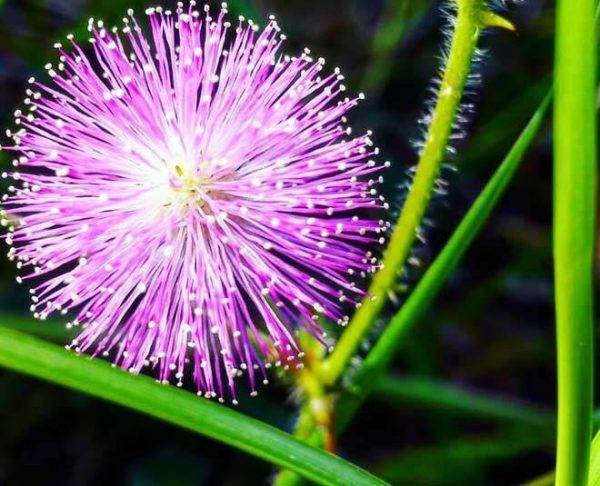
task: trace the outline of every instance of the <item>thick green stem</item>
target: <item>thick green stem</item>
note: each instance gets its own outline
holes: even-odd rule
[[[361,307],[357,310],[331,356],[322,364],[320,377],[324,383],[331,385],[338,380],[385,304],[391,289],[397,281],[398,275],[408,258],[444,159],[465,86],[468,79],[480,32],[486,26],[497,26],[513,30],[512,24],[489,11],[485,0],[456,0],[457,16],[450,48],[439,89],[436,104],[412,185],[385,254],[381,270],[376,274],[369,289],[369,297],[363,300]],[[278,486],[297,484],[301,481],[298,476],[285,470],[274,482]],[[307,423],[303,414],[309,413],[309,408],[303,407],[300,412],[299,423]],[[309,442],[317,437],[312,433]]]
[[[481,29],[487,25],[498,25],[503,20],[486,10],[484,3],[480,0],[458,0],[456,21],[447,62],[440,85],[436,104],[412,185],[388,245],[380,270],[375,276],[369,289],[369,297],[364,300],[347,327],[330,358],[325,361],[322,369],[325,381],[332,384],[337,380],[346,368],[349,361],[355,354],[366,334],[380,313],[388,298],[388,294],[397,281],[399,274],[409,256],[442,165],[465,87]]]
[[[556,65],[555,77],[556,83],[554,137],[554,247],[558,374],[558,429],[556,485],[561,486],[581,486],[587,484],[592,427],[593,381],[593,262],[595,227],[596,153],[596,116],[595,109],[596,75],[596,48],[594,14],[595,0],[561,1],[557,5]]]

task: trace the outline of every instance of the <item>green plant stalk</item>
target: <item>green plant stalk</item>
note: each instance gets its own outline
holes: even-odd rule
[[[591,452],[587,486],[600,486],[600,431],[596,433],[591,445]],[[536,478],[522,485],[523,486],[553,486],[555,483],[555,471],[551,471],[538,478]],[[600,418],[597,416],[598,412],[596,412],[594,420],[596,427]]]
[[[557,27],[555,53],[555,79],[556,93],[554,109],[554,211],[553,236],[558,374],[558,422],[556,486],[582,486],[587,484],[592,428],[593,399],[593,262],[595,229],[596,155],[596,49],[594,13],[595,0],[568,1],[560,0],[557,4]]]
[[[101,398],[138,411],[227,444],[279,466],[288,468],[318,484],[329,485],[357,485],[372,486],[386,484],[374,476],[340,458],[301,442],[282,431],[218,404],[173,387],[162,386],[147,376],[134,376],[100,360],[94,360],[66,351],[61,347],[0,326],[0,366],[27,374]]]
[[[357,351],[364,337],[380,313],[387,300],[388,296],[408,258],[444,159],[465,86],[468,79],[480,32],[486,21],[483,13],[487,12],[483,0],[456,0],[457,16],[447,61],[442,77],[435,107],[411,187],[384,256],[381,268],[375,275],[368,291],[368,297],[364,299],[347,326],[330,357],[322,363],[319,371],[323,382],[332,385],[338,380]],[[297,475],[284,470],[275,481],[274,486],[292,485],[300,482]],[[310,421],[302,415],[311,411],[308,407],[301,407],[298,424],[305,424]]]
[[[322,439],[320,443],[325,445],[324,448],[330,452],[334,452],[334,437],[332,432],[333,422],[333,408],[332,397],[326,391],[317,376],[315,376],[311,369],[302,368],[297,375],[296,382],[302,389],[305,394],[300,413],[299,413],[294,435],[297,439],[304,440],[308,438],[314,429],[318,429],[321,433],[320,435]]]
[[[486,221],[514,174],[524,154],[540,127],[553,94],[550,91],[502,163],[463,219],[445,246],[400,310],[392,319],[364,361],[354,380],[355,385],[364,392],[381,376],[393,358],[404,335],[427,311],[443,285],[456,269],[464,254]]]
[[[402,335],[423,316],[446,281],[456,268],[510,182],[526,151],[532,143],[542,124],[552,98],[552,93],[550,89],[545,97],[513,146],[493,176],[463,219],[436,259],[392,321],[394,325],[386,328],[375,347],[367,357],[367,362],[371,364],[371,373],[370,378],[374,384],[387,366],[400,345]],[[357,394],[346,394],[340,399],[337,414],[337,428],[338,433],[344,430],[364,402],[369,393],[373,391],[373,385],[369,386],[368,373],[363,372],[361,366],[354,381]],[[294,475],[296,482],[289,480],[290,473],[284,472],[288,480],[276,486],[298,484],[298,476]],[[312,444],[318,444],[318,435],[315,431],[307,441]],[[377,365],[378,359],[383,359],[382,366]],[[376,355],[371,354],[376,350]]]
[[[399,347],[402,335],[424,315],[439,291],[458,265],[512,179],[526,151],[532,143],[542,124],[552,98],[552,92],[550,89],[534,114],[493,176],[476,200],[436,259],[390,324],[386,329],[359,369],[354,380],[356,394],[346,394],[338,401],[339,405],[337,412],[337,431],[342,432],[359,409],[377,381],[377,377],[381,376]],[[298,476],[288,471],[282,471],[275,482],[275,486],[291,486],[300,483]],[[319,444],[317,432],[313,432],[307,441],[312,444]],[[365,363],[370,369],[371,375],[363,370]]]
[[[337,381],[358,349],[366,334],[380,313],[410,254],[444,159],[473,59],[481,30],[488,25],[496,25],[512,28],[510,24],[487,10],[484,0],[456,0],[457,13],[455,26],[447,61],[440,85],[436,104],[417,166],[413,182],[382,261],[382,267],[375,275],[369,289],[368,295],[353,316],[331,355],[322,365],[322,372],[325,383],[332,384]]]

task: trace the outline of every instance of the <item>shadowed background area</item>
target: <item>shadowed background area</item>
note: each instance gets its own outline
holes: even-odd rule
[[[467,257],[423,322],[407,336],[395,365],[395,379],[385,382],[340,439],[338,452],[397,485],[516,485],[553,469],[553,410],[555,399],[555,357],[551,257],[551,165],[548,127],[544,128],[504,198]],[[88,485],[104,484],[151,485],[266,484],[274,470],[268,465],[229,448],[118,407],[0,369],[0,485],[33,484]],[[431,0],[230,0],[232,15],[245,14],[262,24],[274,12],[288,37],[287,52],[295,53],[305,46],[328,60],[327,67],[340,66],[351,92],[364,91],[368,98],[349,118],[357,133],[371,128],[384,158],[393,162],[386,181],[388,199],[400,203],[408,169],[417,161],[413,143],[419,139],[422,127],[418,122],[431,95],[428,87],[437,73],[445,23],[439,2]],[[551,1],[532,0],[507,7],[507,15],[517,25],[518,33],[496,32],[483,39],[486,51],[476,69],[483,82],[466,101],[476,106],[465,125],[466,137],[456,143],[457,154],[450,162],[458,171],[444,170],[448,194],[436,198],[429,213],[428,243],[415,249],[415,259],[399,289],[400,300],[432,260],[509,148],[549,86],[553,43],[553,14]],[[20,105],[29,76],[45,79],[44,64],[55,59],[52,44],[70,32],[85,39],[88,17],[102,18],[109,26],[119,21],[130,6],[140,12],[149,5],[146,1],[88,0],[0,0],[0,125],[12,127],[12,112]],[[0,261],[0,325],[14,327],[63,344],[70,338],[61,321],[38,323],[29,318],[27,289],[16,285],[14,266],[3,257]],[[257,400],[242,396],[240,410],[289,431],[294,422],[294,405],[286,386],[274,384],[262,389]],[[2,171],[11,165],[7,153],[0,152]],[[175,1],[165,0],[162,5],[174,7]]]

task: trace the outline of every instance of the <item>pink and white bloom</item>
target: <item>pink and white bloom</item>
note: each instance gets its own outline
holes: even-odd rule
[[[31,80],[24,109],[16,112],[16,129],[10,133],[17,169],[2,175],[16,181],[3,199],[2,222],[8,229],[9,255],[24,272],[20,279],[32,282],[33,313],[42,320],[55,311],[77,315],[71,324],[82,329],[70,348],[106,357],[134,373],[153,367],[161,381],[182,383],[189,370],[201,394],[222,398],[227,388],[233,395],[234,377],[246,373],[253,391],[271,363],[295,367],[302,359],[293,334],[299,327],[324,341],[317,319],[318,315],[343,325],[349,318],[344,314],[365,295],[353,279],[363,280],[378,264],[370,249],[382,242],[385,223],[378,217],[386,204],[375,188],[382,180],[369,134],[353,137],[344,117],[358,100],[344,96],[339,71],[324,75],[323,60],[314,60],[307,49],[297,58],[279,53],[284,37],[273,17],[262,31],[253,22],[242,19],[233,27],[226,19],[226,4],[214,19],[208,7],[199,12],[194,1],[171,12],[157,7],[146,11],[149,25],[138,23],[130,9],[121,29],[109,29],[90,19],[90,49],[80,47],[69,35],[69,48],[56,44],[61,56],[56,66],[47,65],[52,82],[44,84]]]

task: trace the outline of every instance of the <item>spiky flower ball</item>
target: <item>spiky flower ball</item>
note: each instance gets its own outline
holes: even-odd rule
[[[236,27],[226,21],[226,4],[215,19],[207,6],[201,14],[193,2],[172,12],[158,7],[146,10],[149,26],[137,22],[130,9],[121,29],[105,29],[102,22],[89,21],[91,47],[86,51],[69,36],[70,48],[56,44],[61,56],[57,66],[46,66],[53,81],[48,85],[32,80],[24,110],[16,112],[17,129],[11,135],[19,169],[4,175],[18,181],[4,198],[2,221],[8,228],[9,255],[34,283],[32,310],[42,320],[54,311],[78,313],[72,324],[82,330],[71,346],[73,350],[111,357],[116,364],[137,374],[145,367],[156,368],[160,381],[181,383],[189,369],[201,393],[221,399],[236,377],[246,371],[253,391],[271,363],[293,367],[301,362],[293,331],[300,328],[323,340],[316,318],[320,315],[344,325],[344,309],[364,295],[352,280],[373,270],[378,263],[369,251],[382,237],[384,224],[376,214],[385,204],[375,188],[381,180],[369,134],[353,138],[343,116],[358,100],[343,97],[340,71],[323,75],[323,60],[312,60],[307,49],[297,58],[279,53],[284,37],[273,17],[263,31],[241,17]]]

